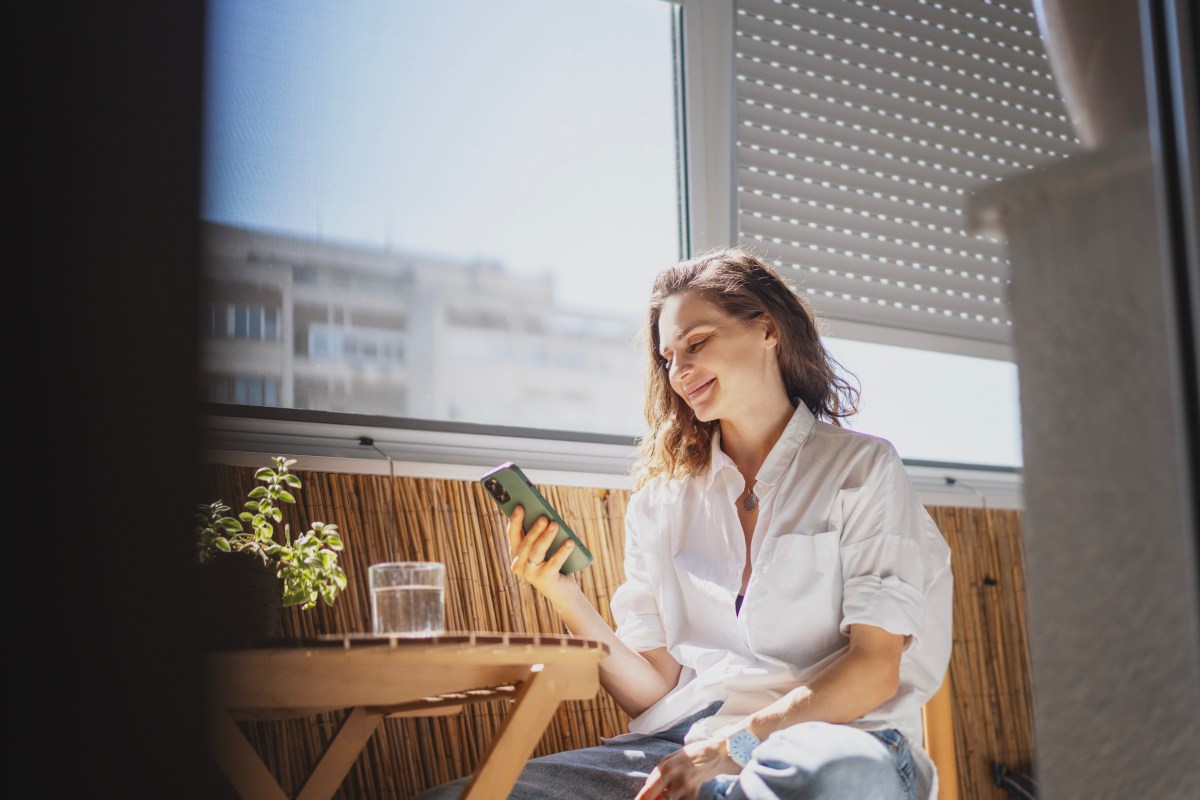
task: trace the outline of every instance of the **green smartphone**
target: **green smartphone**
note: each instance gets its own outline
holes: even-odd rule
[[[484,475],[480,480],[485,490],[494,500],[507,517],[511,517],[516,505],[524,508],[523,530],[527,534],[541,515],[558,524],[558,531],[547,553],[547,559],[569,538],[575,543],[575,549],[567,558],[560,570],[564,574],[574,573],[590,565],[594,558],[562,518],[515,463],[505,462]]]

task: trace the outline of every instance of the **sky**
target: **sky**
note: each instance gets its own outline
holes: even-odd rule
[[[520,0],[437,3],[385,0],[302,3],[263,0],[214,0],[210,8],[204,216],[212,220],[339,241],[468,259],[497,260],[519,274],[553,273],[562,305],[626,313],[649,292],[649,275],[679,258],[670,8],[665,0]]]
[[[212,0],[209,23],[203,216],[210,220],[348,244],[456,259],[496,261],[518,274],[553,274],[557,307],[641,318],[653,273],[680,258],[670,3],[665,0],[465,0],[443,3],[384,0]],[[1021,465],[1016,369],[1011,363],[831,339],[830,350],[862,381],[862,406],[850,427],[890,438],[905,458],[1011,466]]]

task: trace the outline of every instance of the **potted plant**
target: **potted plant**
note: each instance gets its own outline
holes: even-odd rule
[[[281,633],[281,608],[297,606],[303,611],[314,607],[319,600],[331,606],[347,584],[346,574],[337,559],[344,546],[336,524],[313,522],[307,531],[293,539],[289,525],[283,524],[281,541],[276,535],[276,526],[283,521],[282,504],[295,504],[294,490],[301,488],[301,480],[289,470],[296,460],[275,456],[272,467],[258,468],[254,477],[263,484],[250,489],[242,512],[235,517],[222,499],[199,505],[195,518],[196,545],[204,579],[203,601],[210,622],[209,643],[220,646],[242,644],[257,638],[277,638]]]

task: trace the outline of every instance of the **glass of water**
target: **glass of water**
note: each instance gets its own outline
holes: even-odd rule
[[[416,637],[437,636],[445,632],[444,595],[445,564],[434,562],[385,562],[369,566],[369,584],[371,596],[372,632],[377,635]]]

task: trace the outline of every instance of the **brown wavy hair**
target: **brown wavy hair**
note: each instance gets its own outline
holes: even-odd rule
[[[716,250],[665,268],[655,278],[642,337],[648,355],[644,414],[650,430],[639,442],[640,455],[633,474],[638,489],[656,474],[674,478],[704,471],[709,465],[712,437],[720,421],[700,422],[686,402],[670,386],[666,364],[661,357],[658,324],[664,303],[670,296],[694,290],[729,315],[746,322],[766,316],[779,332],[778,359],[785,388],[793,403],[802,402],[817,417],[837,425],[856,411],[860,392],[841,373],[849,375],[826,349],[820,338],[816,316],[808,300],[791,288],[776,270],[748,249],[737,247]]]

